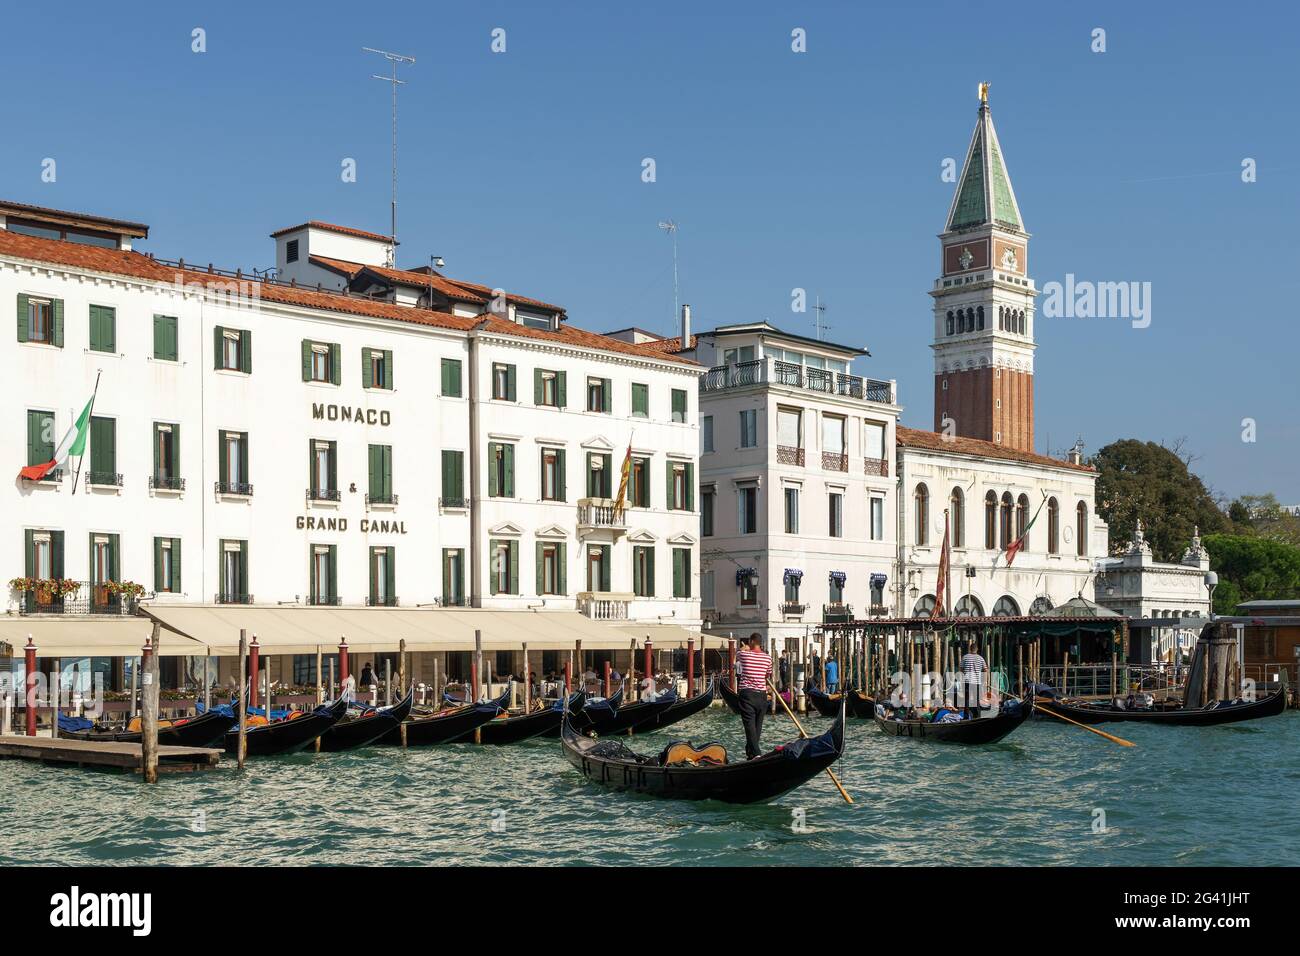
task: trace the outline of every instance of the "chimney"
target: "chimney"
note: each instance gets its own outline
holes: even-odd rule
[[[681,339],[680,350],[688,350],[691,346],[690,340],[691,330],[691,308],[689,304],[683,304],[681,308]]]
[[[1067,453],[1067,461],[1074,465],[1082,465],[1083,461],[1083,454],[1084,444],[1080,437]]]

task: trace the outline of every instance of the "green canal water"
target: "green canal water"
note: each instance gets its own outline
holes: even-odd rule
[[[999,745],[970,749],[885,738],[870,722],[850,721],[846,756],[836,768],[857,803],[845,806],[825,776],[768,805],[692,804],[619,794],[585,782],[564,760],[557,741],[536,740],[510,747],[371,748],[351,753],[252,759],[241,776],[231,763],[207,773],[167,776],[153,788],[128,775],[0,761],[0,863],[80,865],[469,864],[650,864],[654,865],[895,864],[1211,865],[1300,864],[1300,712],[1276,718],[1204,730],[1111,725],[1105,728],[1138,744],[1125,749],[1070,726],[1033,720]],[[722,740],[733,752],[744,753],[738,718],[717,708],[669,730],[672,736]],[[792,736],[788,719],[768,720],[764,741],[773,745]],[[636,748],[657,753],[667,738],[664,732],[634,739]],[[810,715],[809,730],[826,722]]]

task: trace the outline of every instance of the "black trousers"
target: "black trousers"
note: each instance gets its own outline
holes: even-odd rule
[[[741,689],[739,693],[739,709],[745,733],[747,758],[752,759],[761,753],[761,733],[764,715],[769,704],[765,692],[751,689]]]

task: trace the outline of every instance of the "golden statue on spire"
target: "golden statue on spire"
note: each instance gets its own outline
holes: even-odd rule
[[[988,100],[988,93],[991,83],[987,82],[981,82],[979,85],[979,98],[982,104],[987,104]]]

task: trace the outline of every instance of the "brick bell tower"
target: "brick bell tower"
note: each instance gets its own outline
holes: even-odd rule
[[[979,114],[941,241],[942,273],[930,294],[934,298],[935,431],[988,441],[1019,450],[1034,451],[1033,376],[1035,286],[1026,271],[1028,240],[991,117],[987,99],[989,83],[981,83]]]

